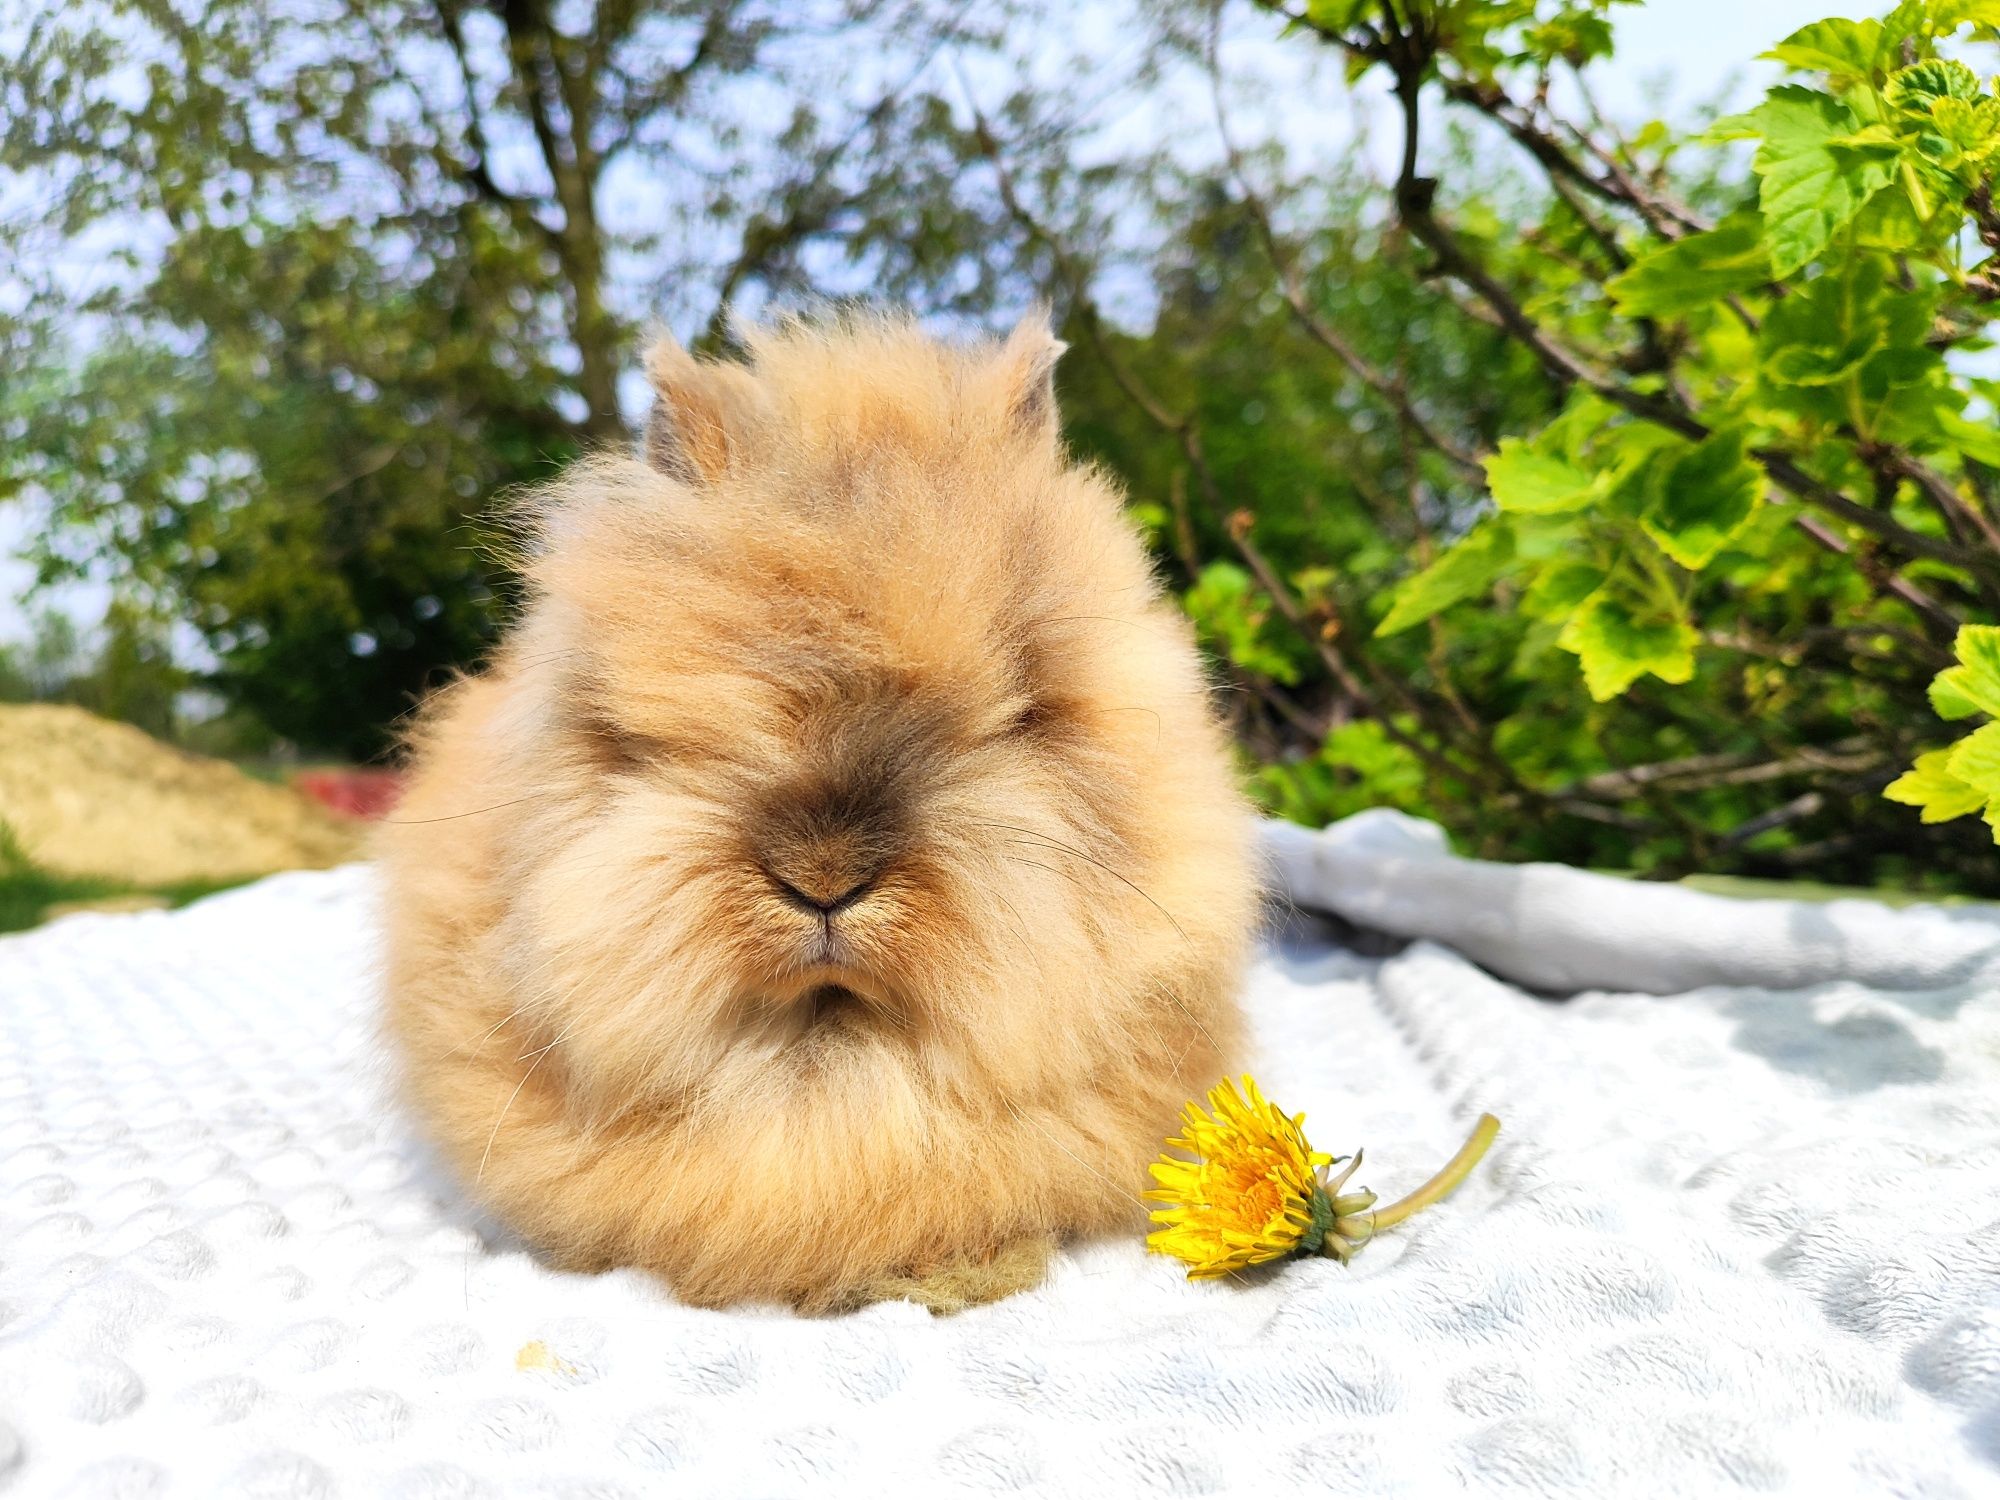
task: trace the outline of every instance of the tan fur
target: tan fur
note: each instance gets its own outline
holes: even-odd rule
[[[1228,1066],[1239,1028],[1234,989],[1255,912],[1246,820],[1187,626],[1163,598],[1111,484],[1062,455],[1046,384],[1058,346],[1034,323],[997,348],[950,349],[901,322],[852,319],[749,333],[749,365],[700,365],[669,344],[649,364],[663,400],[647,454],[579,464],[542,503],[525,613],[488,672],[440,694],[416,734],[411,788],[379,845],[388,886],[388,1020],[410,1099],[474,1194],[561,1265],[649,1267],[690,1301],[782,1300],[819,1309],[892,1294],[948,1305],[1033,1283],[1053,1239],[1141,1226],[1145,1168],[1185,1101]]]

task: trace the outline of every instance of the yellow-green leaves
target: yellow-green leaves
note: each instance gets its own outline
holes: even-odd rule
[[[1918,756],[1912,769],[1890,783],[1883,794],[1890,800],[1918,808],[1923,823],[1943,822],[1983,810],[1988,799],[1985,794],[1952,775],[1948,768],[1954,752],[1950,750],[1934,750]]]
[[[2000,843],[2000,722],[1987,722],[1953,746],[1920,754],[1911,769],[1884,789],[1890,800],[1919,808],[1924,823],[1937,823],[1983,811]],[[1931,702],[1943,719],[1963,719],[1981,713],[2000,717],[2000,626],[1968,625],[1960,628],[1954,645],[1958,663],[1938,675],[1930,689]]]
[[[2000,468],[2000,430],[1991,419],[1974,420],[1942,408],[1934,415],[1944,437],[1964,455],[1990,467]]]
[[[1763,398],[1778,411],[1824,425],[1846,424],[1863,440],[1936,445],[1945,415],[1964,399],[1944,394],[1942,355],[1930,342],[1938,301],[1934,286],[1906,290],[1895,284],[1893,262],[1878,254],[1850,254],[1839,275],[1825,274],[1804,281],[1768,311],[1757,338]]]
[[[1893,179],[1896,153],[1894,143],[1871,143],[1855,138],[1863,123],[1845,102],[1813,89],[1790,85],[1773,89],[1758,108],[1717,123],[1710,135],[1714,140],[1761,138],[1752,166],[1760,180],[1760,202],[1773,274],[1779,278],[1791,275],[1816,258],[1873,195]]]
[[[1763,241],[1763,222],[1756,213],[1735,213],[1713,230],[1676,240],[1638,259],[1629,269],[1606,284],[1618,312],[1627,317],[1673,317],[1712,307],[1728,296],[1744,293],[1771,280],[1771,259]]]
[[[1365,16],[1372,8],[1372,0],[1309,0],[1304,10],[1307,23],[1315,27],[1336,31],[1346,28]]]
[[[1463,601],[1484,595],[1497,580],[1521,572],[1527,579],[1518,607],[1579,658],[1586,687],[1598,702],[1617,696],[1646,674],[1674,684],[1690,680],[1699,636],[1689,619],[1684,576],[1707,568],[1745,530],[1759,505],[1765,480],[1741,426],[1729,426],[1693,444],[1654,425],[1634,422],[1580,390],[1558,417],[1530,439],[1506,439],[1484,465],[1497,514],[1484,520],[1456,545],[1398,587],[1376,633],[1390,636]]]
[[[1649,674],[1676,685],[1690,680],[1694,671],[1693,649],[1699,638],[1684,619],[1641,615],[1620,599],[1600,591],[1575,614],[1557,639],[1557,645],[1579,656],[1586,686],[1593,700],[1604,702],[1621,694],[1640,677]]]
[[[1895,56],[1893,40],[1886,38],[1882,22],[1870,18],[1858,21],[1834,18],[1812,23],[1795,32],[1763,56],[1804,72],[1824,72],[1836,81],[1867,80],[1893,63]]]
[[[1548,620],[1563,620],[1603,585],[1607,575],[1602,568],[1583,562],[1562,562],[1549,567],[1536,578],[1523,597],[1522,609],[1533,618]]]
[[[1458,602],[1485,594],[1515,563],[1514,532],[1503,517],[1490,517],[1479,524],[1422,570],[1404,580],[1395,591],[1391,607],[1377,627],[1377,636],[1388,636],[1427,620]]]
[[[1932,24],[1937,34],[1946,34],[1968,24],[2000,28],[2000,0],[1930,0],[1929,10]]]
[[[1553,514],[1581,509],[1602,498],[1610,489],[1610,475],[1590,472],[1538,445],[1511,438],[1503,440],[1497,453],[1484,460],[1490,492],[1501,511],[1532,515]]]
[[[1297,666],[1271,641],[1265,630],[1272,607],[1269,599],[1245,570],[1232,563],[1216,561],[1205,567],[1183,599],[1183,605],[1209,643],[1238,667],[1287,685],[1298,680]]]
[[[2000,627],[1968,626],[1961,628],[1954,645],[1960,663],[1939,673],[1930,687],[1931,703],[1941,717],[1950,720],[1964,719],[1981,712],[2000,719]]]
[[[1829,20],[1806,27],[1766,54],[1795,68],[1824,75],[1831,93],[1792,85],[1774,89],[1759,108],[1716,124],[1710,139],[1760,138],[1755,164],[1774,272],[1780,279],[1822,257],[1835,236],[1851,226],[1859,243],[1881,249],[1944,256],[1963,218],[1960,200],[1981,181],[2000,152],[2000,101],[1966,62],[1934,55],[1935,41],[1969,23],[1992,26],[1981,0],[1945,0],[1927,5],[1909,0],[1882,22]]]
[[[1969,101],[1977,98],[1981,91],[1978,77],[1969,66],[1955,59],[1933,58],[1902,68],[1888,79],[1882,95],[1890,107],[1904,114],[1928,115],[1936,103],[1945,100]]]
[[[1645,531],[1659,547],[1684,568],[1697,571],[1706,566],[1748,522],[1760,496],[1764,478],[1758,466],[1746,457],[1746,444],[1741,430],[1716,434],[1675,459],[1660,482],[1659,493],[1641,521]]]
[[[1954,59],[1929,59],[1899,70],[1887,80],[1882,98],[1904,131],[1916,133],[1910,145],[1923,160],[1947,174],[1970,176],[2000,152],[2000,101],[1984,92],[1979,78],[1968,65]],[[1927,206],[1929,197],[1918,182],[1916,197]]]

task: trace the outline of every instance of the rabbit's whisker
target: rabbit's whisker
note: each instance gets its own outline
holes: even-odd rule
[[[1100,1169],[1080,1157],[1052,1133],[1029,1116],[1010,1098],[1002,1098],[1004,1102],[1019,1120],[1040,1134],[1066,1156],[1120,1194],[1131,1198],[1144,1209],[1145,1203],[1144,1197],[1132,1192],[1129,1186],[1121,1186]]]
[[[497,1115],[475,1175],[475,1184],[483,1183],[485,1171],[504,1119],[534,1073],[546,1059],[548,1053],[546,1049],[528,1067]]]
[[[1214,1036],[1202,1022],[1194,1016],[1170,989],[1160,991],[1181,1014],[1210,1045],[1219,1052],[1220,1047]],[[1068,879],[1080,886],[1082,882],[1073,874],[1018,855],[1005,856],[1005,857]]]
[[[998,822],[988,822],[986,826],[1003,829],[1025,836],[1025,840],[1037,841],[1045,848],[1081,859],[1119,881],[1153,906],[1175,929],[1184,942],[1188,941],[1188,934],[1172,913],[1141,887],[1110,866],[1082,851],[1035,830]]]

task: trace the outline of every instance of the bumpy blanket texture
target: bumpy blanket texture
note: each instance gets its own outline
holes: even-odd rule
[[[556,1275],[482,1224],[434,1174],[389,1101],[373,1026],[371,881],[366,867],[280,877],[174,914],[75,917],[0,943],[0,1496],[609,1496],[1550,1494],[2000,1496],[2000,924],[1984,913],[1727,901],[1563,871],[1456,861],[1428,825],[1374,813],[1319,835],[1271,829],[1272,860],[1292,901],[1417,940],[1393,956],[1368,958],[1296,929],[1270,945],[1248,984],[1258,1076],[1328,1150],[1368,1147],[1364,1181],[1392,1196],[1444,1161],[1482,1108],[1506,1122],[1489,1162],[1455,1198],[1373,1245],[1349,1268],[1318,1259],[1229,1282],[1193,1285],[1133,1239],[1073,1248],[1039,1291],[943,1320],[903,1303],[831,1319],[686,1309],[641,1274]]]

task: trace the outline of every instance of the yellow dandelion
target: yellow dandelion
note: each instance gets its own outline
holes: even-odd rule
[[[1321,1253],[1346,1261],[1371,1236],[1449,1194],[1477,1164],[1499,1129],[1498,1120],[1482,1114],[1471,1138],[1447,1166],[1419,1190],[1385,1209],[1374,1210],[1375,1195],[1363,1189],[1342,1192],[1363,1157],[1338,1158],[1313,1150],[1303,1134],[1304,1115],[1288,1116],[1264,1097],[1254,1079],[1245,1074],[1239,1087],[1227,1079],[1208,1093],[1208,1110],[1191,1101],[1182,1113],[1183,1133],[1167,1142],[1168,1152],[1149,1169],[1158,1186],[1144,1197],[1166,1205],[1150,1215],[1161,1227],[1148,1236],[1148,1249],[1186,1261],[1190,1279],[1210,1279],[1293,1255]],[[1343,1160],[1346,1167],[1329,1178],[1328,1170]]]

